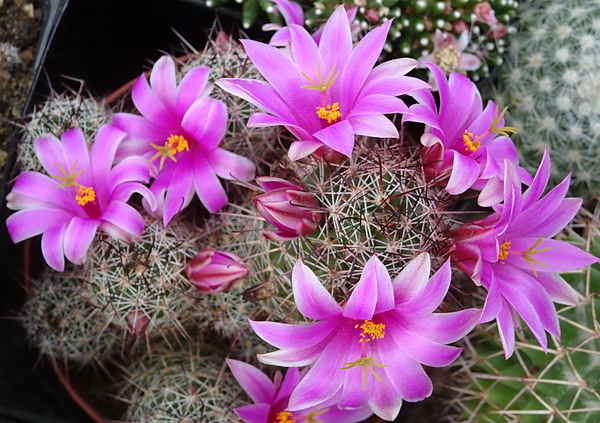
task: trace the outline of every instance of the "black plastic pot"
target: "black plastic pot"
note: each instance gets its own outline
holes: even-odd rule
[[[37,68],[34,83],[23,112],[24,117],[32,111],[33,105],[43,100],[52,89],[61,93],[66,85],[79,86],[71,78],[82,79],[93,96],[102,97],[138,76],[165,52],[177,54],[184,53],[182,38],[197,49],[202,49],[216,17],[215,12],[206,8],[200,0],[42,0],[39,4],[44,7],[45,23],[34,64]],[[0,296],[0,420],[5,417],[21,422],[42,423],[84,423],[92,421],[71,399],[57,378],[51,365],[28,345],[24,331],[16,318],[26,296],[23,278],[23,243],[15,246],[8,235],[4,223],[0,230],[0,265],[2,269],[2,292]],[[4,178],[8,187],[0,187],[1,212],[4,221],[9,214],[4,198],[19,170],[15,162],[17,137],[15,133]],[[227,31],[237,26],[239,19],[234,12],[219,15],[220,24]],[[254,38],[264,37],[261,30],[251,30],[246,32]],[[38,249],[40,239],[33,239],[32,244]]]

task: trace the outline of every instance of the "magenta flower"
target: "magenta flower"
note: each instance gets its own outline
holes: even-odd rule
[[[299,260],[292,270],[292,286],[296,305],[300,313],[317,322],[297,325],[268,322],[250,322],[257,335],[281,350],[257,356],[262,363],[288,367],[312,366],[291,395],[288,409],[292,411],[310,408],[339,394],[338,409],[356,409],[368,404],[375,414],[386,420],[393,420],[399,412],[403,400],[418,401],[432,394],[432,383],[421,364],[437,367],[445,366],[454,361],[461,352],[460,348],[444,345],[459,339],[471,330],[479,316],[479,310],[472,309],[446,314],[433,313],[445,296],[450,284],[451,270],[448,260],[433,277],[429,278],[430,258],[426,252],[411,261],[403,271],[392,281],[384,265],[374,256],[368,261],[359,280],[348,299],[339,305],[319,281],[312,271]]]
[[[354,47],[347,15],[343,6],[339,6],[324,26],[322,37],[318,45],[303,27],[293,24],[289,26],[289,51],[251,40],[242,40],[247,53],[266,81],[235,79],[221,79],[215,83],[228,92],[243,98],[268,113],[255,113],[248,121],[248,127],[261,127],[279,125],[285,126],[298,140],[292,144],[288,153],[291,160],[297,160],[310,154],[321,148],[331,149],[351,157],[355,134],[375,137],[398,138],[398,132],[395,126],[384,114],[406,112],[407,106],[396,96],[427,87],[423,81],[403,76],[417,65],[413,59],[396,59],[373,68],[382,50],[392,20],[371,31]]]
[[[126,134],[110,126],[102,126],[99,131],[90,152],[81,129],[77,128],[65,132],[60,140],[50,134],[43,135],[34,142],[36,154],[49,176],[35,172],[24,172],[20,174],[7,198],[7,207],[18,211],[9,217],[6,223],[10,236],[15,243],[42,234],[42,253],[49,266],[58,271],[64,271],[64,257],[79,265],[85,261],[87,251],[98,229],[117,239],[131,241],[141,235],[145,224],[139,212],[126,203],[134,192],[140,193],[152,207],[156,207],[156,200],[150,191],[143,185],[149,178],[147,161],[139,157],[131,157],[112,167],[115,151]]]
[[[256,181],[266,192],[253,199],[257,211],[268,223],[276,228],[263,231],[265,237],[272,240],[285,241],[295,239],[310,234],[315,231],[320,220],[319,203],[316,197],[301,187],[293,184],[283,179],[272,177],[257,177]]]
[[[484,110],[481,97],[476,85],[463,75],[452,73],[448,79],[437,66],[428,65],[437,82],[440,100],[438,108],[431,92],[422,90],[418,95],[420,103],[410,107],[410,115],[405,115],[404,120],[424,123],[426,127],[425,134],[420,138],[424,147],[423,156],[430,176],[439,181],[447,181],[446,189],[450,194],[458,195],[471,188],[481,190],[478,203],[483,206],[489,206],[502,202],[502,181],[504,173],[504,158],[516,165],[519,160],[518,153],[514,144],[506,135],[510,132],[517,132],[516,128],[504,126],[504,111],[500,112],[495,103],[490,100]],[[519,166],[518,170],[523,182],[527,184],[531,182],[531,176]]]
[[[280,12],[287,26],[282,26],[277,24],[271,23],[263,25],[262,31],[276,31],[268,43],[275,46],[285,46],[291,39],[288,25],[295,25],[304,26],[304,14],[301,6],[293,0],[272,0],[275,5],[275,13]],[[356,17],[357,7],[354,7],[346,11],[348,21],[352,23]],[[323,32],[323,25],[312,34],[312,37],[318,45]],[[351,24],[351,32],[354,37],[359,30],[360,25]]]
[[[118,159],[134,154],[150,160],[152,174],[155,178],[150,188],[158,200],[158,213],[163,215],[163,222],[166,227],[173,216],[189,204],[195,192],[208,211],[214,213],[227,203],[228,197],[218,177],[229,179],[253,180],[255,165],[249,160],[218,147],[225,133],[227,124],[227,112],[223,102],[207,97],[210,88],[208,84],[209,68],[204,66],[197,67],[188,72],[177,86],[175,71],[175,64],[170,57],[164,56],[155,63],[150,76],[151,87],[143,74],[132,88],[132,102],[143,116],[124,113],[114,114],[113,124],[128,134],[118,152]]]
[[[185,270],[188,279],[195,287],[201,291],[211,293],[226,291],[237,281],[243,278],[248,274],[248,270],[243,260],[237,254],[209,249],[200,252],[190,260]]]
[[[477,70],[481,65],[481,60],[476,55],[464,52],[469,42],[469,31],[463,31],[457,40],[452,34],[436,29],[433,39],[433,51],[429,54],[419,58],[419,62],[426,62],[435,64],[447,75],[457,72],[463,73],[467,71]],[[434,83],[433,79],[430,83]]]
[[[450,234],[454,239],[454,249],[451,256],[456,266],[468,273],[475,282],[484,286],[488,291],[480,322],[488,322],[496,318],[506,357],[512,356],[515,344],[514,327],[518,325],[518,314],[522,317],[544,350],[548,347],[545,331],[559,338],[560,334],[557,314],[553,303],[577,304],[578,294],[557,272],[569,271],[598,262],[597,258],[565,242],[550,239],[564,228],[581,207],[582,199],[565,197],[570,181],[569,176],[542,198],[540,198],[548,181],[550,172],[550,159],[546,152],[531,185],[525,192],[521,193],[521,181],[513,165],[507,161],[504,182],[504,204],[495,206],[495,213],[482,220],[468,223]]]
[[[273,382],[262,371],[246,363],[231,359],[226,359],[227,364],[238,382],[252,400],[254,404],[233,409],[244,423],[299,423],[303,422],[310,423],[353,423],[362,421],[373,414],[369,407],[365,406],[354,410],[341,410],[337,408],[335,398],[309,408],[292,412],[287,409],[290,395],[307,372],[301,372],[296,368],[290,368],[282,380],[281,372],[276,372]]]

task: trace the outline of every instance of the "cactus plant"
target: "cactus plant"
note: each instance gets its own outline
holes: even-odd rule
[[[97,364],[119,350],[122,336],[110,319],[106,318],[101,309],[92,305],[88,300],[85,284],[76,271],[61,273],[47,270],[39,280],[32,282],[30,297],[25,304],[21,313],[22,319],[31,343],[44,354],[59,362],[74,362],[80,364]]]
[[[528,0],[521,3],[519,11],[518,33],[511,38],[505,65],[501,72],[500,85],[491,95],[510,107],[506,117],[521,131],[514,137],[529,170],[533,169],[545,149],[549,150],[555,166],[554,182],[558,182],[570,171],[573,176],[572,193],[588,198],[600,192],[600,163],[597,159],[600,136],[600,105],[596,94],[600,86],[597,70],[600,63],[600,45],[597,40],[600,33],[600,4],[594,1],[578,0],[568,4],[555,0],[546,1]]]

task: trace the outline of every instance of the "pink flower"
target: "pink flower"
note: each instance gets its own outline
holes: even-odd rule
[[[116,149],[126,134],[110,126],[101,126],[90,152],[81,129],[75,128],[64,133],[60,140],[51,134],[42,135],[33,143],[37,156],[49,176],[35,172],[24,172],[20,174],[7,198],[7,207],[18,211],[9,217],[6,222],[9,233],[15,243],[42,234],[42,253],[49,266],[58,271],[64,271],[64,257],[79,265],[85,261],[87,251],[97,231],[101,230],[116,239],[131,241],[141,235],[145,224],[139,212],[126,203],[133,193],[140,193],[152,208],[156,207],[156,200],[150,191],[143,185],[149,178],[147,161],[139,157],[130,157],[113,167],[112,165]]]
[[[253,199],[257,211],[267,222],[277,229],[264,230],[264,236],[269,239],[282,241],[295,239],[310,234],[315,231],[320,220],[319,203],[316,197],[301,187],[293,184],[283,179],[271,177],[257,177],[256,181],[266,192]]]
[[[478,19],[488,24],[493,25],[497,23],[498,21],[495,15],[495,12],[491,6],[487,1],[483,1],[483,2],[476,4],[473,9],[473,13],[477,16]]]
[[[248,274],[248,270],[243,260],[237,254],[209,249],[200,252],[194,257],[190,261],[186,267],[185,271],[189,281],[200,291],[212,293],[226,291],[237,281],[243,278]]]
[[[476,55],[464,52],[469,43],[469,31],[463,31],[457,40],[452,34],[436,29],[433,40],[434,49],[431,53],[418,59],[421,62],[426,62],[435,64],[447,75],[456,72],[462,72],[475,70],[479,68],[482,62]],[[430,80],[430,84],[434,84],[435,80]]]
[[[164,56],[155,63],[150,76],[151,87],[143,74],[132,88],[132,102],[143,116],[124,113],[114,114],[113,124],[128,134],[119,149],[118,158],[139,155],[150,161],[152,174],[155,178],[150,188],[158,200],[158,213],[162,213],[165,227],[173,216],[187,206],[195,193],[209,212],[213,213],[225,205],[229,199],[218,177],[229,179],[253,180],[255,167],[250,160],[218,147],[225,133],[227,124],[227,112],[223,102],[208,97],[209,90],[208,80],[209,68],[204,66],[197,67],[188,72],[177,85],[174,64],[170,57]]]
[[[421,80],[403,76],[417,65],[413,59],[397,59],[386,62],[374,68],[381,52],[392,21],[372,30],[357,44],[353,45],[350,26],[344,6],[338,6],[325,25],[321,39],[318,44],[302,26],[292,24],[288,27],[290,36],[289,48],[284,50],[267,44],[249,40],[242,40],[247,53],[266,81],[235,79],[222,79],[216,82],[221,88],[250,102],[266,112],[255,113],[248,121],[248,127],[263,127],[281,125],[287,128],[297,139],[290,147],[288,155],[294,161],[307,156],[324,146],[350,157],[353,150],[355,134],[381,138],[398,138],[397,128],[384,114],[406,112],[407,106],[396,96],[427,87]]]
[[[451,364],[461,352],[460,348],[444,345],[461,338],[472,329],[479,315],[479,310],[471,309],[445,314],[433,313],[445,296],[450,283],[451,271],[449,260],[430,279],[430,256],[424,252],[410,262],[404,270],[392,281],[384,265],[374,256],[366,264],[360,279],[347,300],[339,305],[310,269],[299,260],[292,270],[292,285],[295,302],[300,313],[316,322],[296,325],[271,322],[250,322],[257,335],[281,350],[257,356],[265,364],[289,367],[310,366],[308,372],[291,395],[288,408],[292,412],[312,407],[339,395],[338,409],[356,409],[368,405],[374,413],[386,420],[394,420],[400,409],[402,401],[419,401],[432,394],[432,383],[421,365],[439,367]]]
[[[238,382],[255,404],[253,404],[233,409],[244,423],[266,423],[277,422],[281,423],[290,422],[299,423],[303,422],[308,423],[349,423],[360,422],[372,415],[370,408],[365,406],[355,410],[341,410],[337,408],[335,398],[306,409],[292,412],[287,409],[290,396],[302,378],[306,375],[305,371],[300,372],[297,368],[290,368],[282,380],[281,372],[276,372],[273,382],[262,371],[246,363],[231,359],[226,359],[227,364]]]
[[[517,166],[519,159],[518,153],[514,144],[507,135],[518,130],[514,127],[504,126],[504,111],[500,112],[495,103],[491,101],[483,108],[481,96],[475,84],[462,74],[452,73],[448,78],[436,65],[427,65],[437,83],[439,94],[439,107],[431,92],[424,90],[414,96],[421,102],[410,107],[410,113],[404,116],[404,120],[424,123],[426,127],[425,132],[420,141],[425,147],[422,154],[430,177],[447,183],[445,188],[450,194],[457,195],[471,189],[482,190],[477,202],[484,207],[499,203],[503,198],[504,158]],[[524,169],[517,167],[523,182],[527,184],[531,182],[531,177]]]
[[[483,285],[488,291],[480,322],[486,322],[496,319],[506,357],[512,356],[515,344],[514,327],[519,325],[518,316],[522,317],[544,350],[547,346],[546,331],[557,337],[561,334],[553,302],[575,305],[579,295],[557,272],[569,271],[598,262],[599,259],[565,242],[550,239],[564,228],[579,210],[582,200],[577,198],[564,198],[569,186],[570,175],[541,199],[550,174],[550,159],[546,152],[530,187],[525,192],[521,193],[521,181],[514,166],[508,160],[505,166],[504,189],[504,204],[494,206],[495,212],[485,219],[467,223],[448,235],[454,239],[453,262],[477,283]]]

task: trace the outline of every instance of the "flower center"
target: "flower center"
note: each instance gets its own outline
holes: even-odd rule
[[[361,325],[355,325],[355,328],[360,328],[361,330],[359,342],[368,342],[376,339],[380,339],[384,338],[385,334],[384,330],[386,324],[382,323],[377,324],[369,320],[365,320]]]
[[[505,238],[503,242],[500,247],[498,258],[500,264],[507,264],[501,260],[505,260],[509,254],[509,253],[521,256],[525,260],[536,277],[538,277],[536,267],[535,269],[534,264],[544,268],[548,268],[548,267],[532,256],[552,249],[549,247],[537,250],[535,249],[543,242],[543,237],[540,237],[532,246],[523,252],[510,252],[511,246],[511,242]]]
[[[94,203],[96,199],[96,193],[92,187],[87,187],[83,185],[78,185],[78,193],[75,198],[78,203],[82,206],[84,206],[90,202]]]
[[[179,153],[183,151],[189,151],[189,145],[187,140],[183,136],[179,135],[170,135],[167,140],[163,146],[161,146],[151,143],[150,145],[158,151],[149,161],[151,162],[160,157],[159,171],[163,169],[164,164],[167,157],[176,162],[175,154]]]
[[[318,117],[322,119],[326,119],[328,124],[330,124],[335,121],[342,117],[339,111],[339,104],[340,103],[336,102],[331,105],[327,105],[324,107],[317,107],[317,113]]]
[[[519,130],[515,127],[506,126],[498,127],[505,114],[507,107],[500,112],[498,107],[496,107],[493,120],[491,122],[489,128],[482,133],[476,136],[471,132],[465,129],[462,139],[464,143],[466,152],[470,153],[476,151],[481,146],[481,142],[479,140],[492,134],[498,134],[506,136],[509,136],[509,133],[515,133]]]
[[[275,415],[275,419],[272,423],[295,423],[295,419],[292,417],[294,417],[292,412],[286,411],[280,411]]]
[[[315,81],[305,74],[301,72],[301,74],[311,83],[308,85],[303,85],[300,87],[310,90],[318,90],[321,94],[322,106],[318,107],[316,113],[319,118],[325,120],[330,124],[340,119],[342,115],[339,109],[339,103],[335,102],[331,104],[328,104],[326,92],[333,84],[339,75],[339,71],[335,73],[336,63],[332,66],[324,81],[321,72],[321,63],[319,62],[317,66],[317,77],[318,81]]]
[[[438,52],[435,56],[438,65],[447,75],[455,71],[458,65],[460,56],[460,53],[454,46],[450,45],[443,49]]]
[[[509,241],[505,238],[503,242],[500,247],[500,249],[498,255],[498,259],[500,263],[504,265],[505,263],[506,262],[501,261],[506,259],[509,253],[511,244],[511,241]]]

